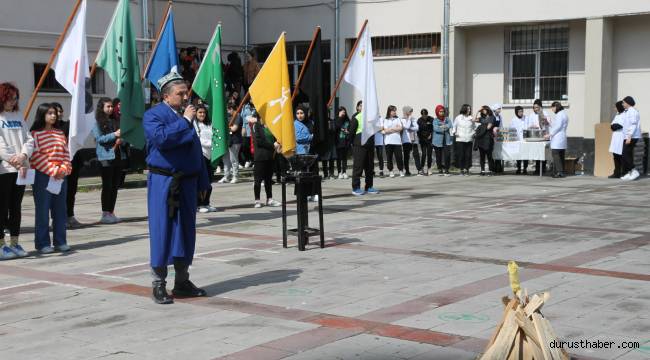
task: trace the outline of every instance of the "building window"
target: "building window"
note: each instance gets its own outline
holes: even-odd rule
[[[56,80],[54,70],[50,69],[40,90],[41,92],[48,93],[68,93]],[[105,78],[103,69],[97,68],[95,73],[91,81],[91,90],[93,94],[105,94]],[[44,70],[45,70],[46,64],[40,63],[34,63],[34,86],[36,87]]]
[[[290,83],[293,89],[297,80],[309,48],[310,42],[286,42],[287,59],[289,70]],[[330,40],[325,41],[321,41],[321,53],[323,60],[323,94],[329,97],[331,85],[331,49]],[[259,63],[262,64],[265,62],[273,48],[275,44],[264,44],[260,45],[256,45],[254,49]],[[301,93],[296,97],[296,102],[299,103],[306,101],[308,99]]]
[[[564,25],[552,24],[554,25],[530,26],[520,26],[508,28],[505,34],[506,38],[505,59],[507,73],[506,89],[507,97],[510,103],[531,103],[535,98],[544,101],[557,101],[568,100],[567,89],[568,61],[568,45],[569,31],[568,26]]]
[[[391,36],[378,36],[370,38],[373,50],[373,57],[402,56],[433,54],[440,54],[441,33],[422,33],[420,34],[397,35]],[[346,53],[348,55],[356,39],[346,39]]]

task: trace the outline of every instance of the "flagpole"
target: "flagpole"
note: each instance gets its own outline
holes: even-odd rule
[[[27,118],[35,100],[38,93],[43,84],[52,65],[58,54],[59,50],[71,24],[76,15],[81,4],[83,0],[77,0],[72,12],[69,16],[65,25],[63,31],[59,37],[51,54],[50,58],[30,98],[23,114],[23,118]]]
[[[234,114],[231,118],[229,122],[229,126],[231,126],[233,125],[236,118],[240,113],[245,103],[251,98],[250,93],[251,92],[247,92],[244,97],[241,101]],[[246,119],[241,119],[244,120]]]
[[[150,66],[160,41],[160,36],[167,21],[171,12],[172,2],[173,1],[169,0],[166,9],[165,16],[162,21],[157,32],[156,36],[156,40],[152,49],[150,57],[146,65],[142,74],[142,80],[144,80],[147,72]]]
[[[304,61],[296,83],[294,89],[291,100],[293,102],[299,93],[299,88],[303,78],[305,72],[311,60],[311,57],[316,40],[317,37],[321,30],[320,26],[317,26],[314,32],[314,34]]]
[[[368,23],[367,18],[364,22],[355,42],[348,55],[346,59],[344,67],[336,83],[330,98],[326,106],[328,108],[330,107],[341,84],[341,83],[349,65],[350,60],[356,49],[361,36],[365,30]]]

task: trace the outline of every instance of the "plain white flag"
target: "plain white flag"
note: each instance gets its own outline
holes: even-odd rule
[[[77,150],[82,148],[94,125],[93,102],[91,90],[86,41],[86,0],[83,0],[70,26],[52,67],[55,72],[55,78],[72,96],[69,118],[69,146],[70,156],[73,157]]]
[[[350,59],[350,62],[343,79],[357,89],[362,95],[363,104],[362,117],[362,132],[362,145],[376,133],[381,129],[379,121],[380,117],[378,101],[375,81],[373,55],[372,50],[371,39],[368,26],[366,26],[358,41],[358,45]]]

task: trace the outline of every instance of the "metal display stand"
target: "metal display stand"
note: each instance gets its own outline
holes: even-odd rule
[[[320,235],[320,248],[325,248],[324,234],[323,215],[321,177],[318,173],[313,173],[306,170],[302,171],[290,171],[284,174],[281,179],[282,191],[282,216],[283,238],[283,247],[287,249],[287,240],[288,234],[298,237],[298,247],[299,251],[305,251],[305,247],[309,242],[309,237]],[[294,184],[297,206],[297,228],[291,229],[287,229],[287,203],[286,188],[287,184]],[[308,196],[318,195],[318,204],[319,228],[313,228],[309,227],[309,217]]]

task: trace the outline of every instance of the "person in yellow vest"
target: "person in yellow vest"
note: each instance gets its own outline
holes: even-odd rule
[[[350,133],[354,134],[353,147],[353,163],[352,186],[352,194],[356,196],[361,196],[366,193],[371,194],[379,194],[379,191],[373,187],[374,157],[375,144],[374,143],[374,137],[370,137],[364,145],[361,140],[363,127],[361,123],[362,121],[362,101],[358,101],[357,106],[358,112],[351,118],[350,125]],[[365,190],[361,189],[361,174],[365,172]]]

